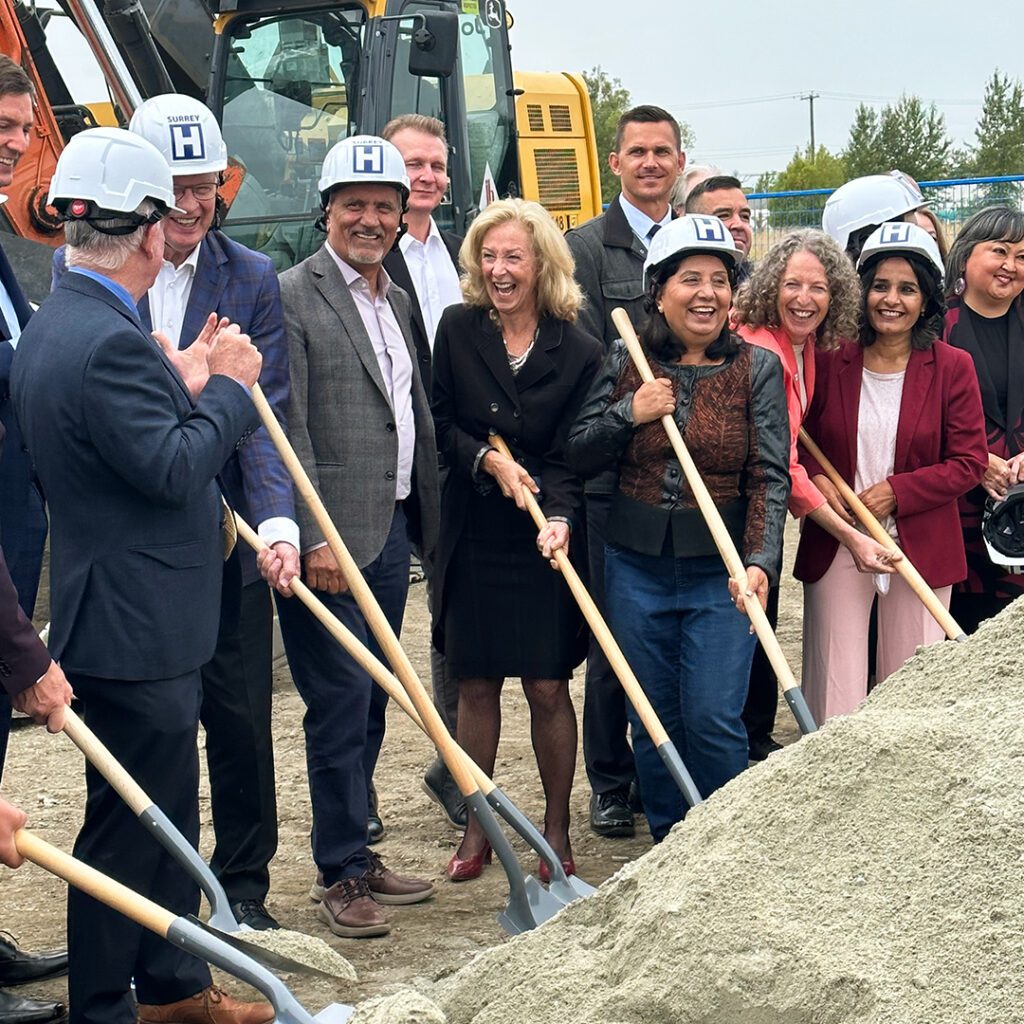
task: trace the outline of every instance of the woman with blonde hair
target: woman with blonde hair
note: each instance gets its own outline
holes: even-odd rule
[[[564,462],[566,436],[601,361],[600,343],[574,326],[582,295],[573,277],[574,263],[564,239],[546,211],[537,203],[512,198],[489,205],[472,224],[461,249],[465,304],[444,311],[434,348],[433,409],[439,450],[449,471],[441,499],[441,527],[437,555],[438,600],[434,618],[435,640],[459,686],[458,741],[488,774],[493,772],[501,724],[501,691],[505,677],[520,677],[531,713],[531,732],[546,801],[544,833],[570,874],[575,870],[569,838],[569,800],[576,758],[577,726],[567,681],[585,654],[585,633],[565,580],[546,563],[557,548],[568,552],[573,525],[579,522],[583,487]],[[453,882],[476,878],[490,859],[490,848],[477,822],[471,816],[463,841],[446,869]],[[536,496],[550,524],[538,534],[524,510],[523,484]],[[496,432],[514,453],[511,460],[492,447],[488,438]]]

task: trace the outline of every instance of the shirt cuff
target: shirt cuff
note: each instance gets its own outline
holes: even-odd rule
[[[327,541],[322,541],[309,546],[301,551],[302,555],[307,555],[316,550],[328,546]]]
[[[572,533],[572,522],[569,518],[564,516],[555,515],[553,516],[548,516],[547,519],[548,523],[555,522],[560,522],[565,524]]]
[[[300,534],[298,525],[288,517],[279,516],[269,518],[258,525],[257,531],[261,539],[269,546],[279,542],[287,542],[299,551],[300,539]]]

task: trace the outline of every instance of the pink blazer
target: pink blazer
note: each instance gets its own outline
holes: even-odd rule
[[[804,385],[809,410],[814,395],[816,374],[815,350],[812,338],[805,346],[803,353],[803,366],[798,368],[796,354],[785,333],[781,329],[753,328],[742,325],[735,332],[746,341],[775,353],[782,362],[791,436],[790,462],[791,490],[789,510],[794,517],[801,518],[825,503],[824,497],[811,481],[806,470],[799,461],[797,447],[797,436],[805,414],[801,405],[798,373],[804,373]]]
[[[980,392],[970,355],[939,342],[926,351],[913,351],[907,368],[897,429],[893,474],[888,479],[898,501],[895,516],[899,545],[932,588],[950,585],[966,577],[966,561],[957,505],[958,498],[979,483],[988,465],[987,447]],[[848,342],[832,353],[816,353],[817,389],[803,426],[849,484],[855,480],[859,405],[864,353],[857,343]],[[813,522],[804,523],[793,574],[804,582],[817,582],[832,563],[839,543]],[[822,472],[820,467],[801,447],[799,457],[810,477]]]

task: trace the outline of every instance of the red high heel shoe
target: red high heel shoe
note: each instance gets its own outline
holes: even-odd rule
[[[489,842],[485,842],[485,844],[477,854],[465,859],[459,856],[459,852],[454,853],[446,867],[447,877],[454,882],[459,882],[478,878],[482,873],[483,867],[492,863],[492,849]]]
[[[540,859],[538,867],[538,877],[541,882],[547,884],[551,882],[551,873],[546,860]],[[566,875],[574,875],[576,872],[576,867],[573,856],[570,854],[567,858],[563,859],[561,863]]]

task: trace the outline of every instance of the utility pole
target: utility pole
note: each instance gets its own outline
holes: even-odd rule
[[[815,99],[820,97],[819,93],[811,91],[809,93],[800,95],[800,99],[809,101],[810,127],[810,158],[812,163],[814,162],[816,153],[815,138],[814,103]]]

